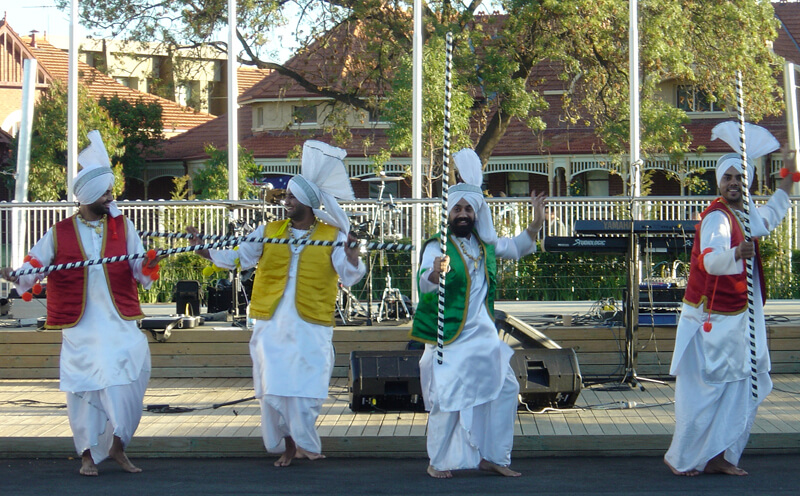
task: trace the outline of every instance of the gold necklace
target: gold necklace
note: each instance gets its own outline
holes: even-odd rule
[[[302,236],[296,237],[294,233],[294,228],[292,223],[289,223],[293,230],[290,230],[290,235],[293,240],[298,241],[302,241],[308,239],[314,230],[316,226],[316,218]]]
[[[482,252],[479,246],[479,253],[477,257],[473,256],[472,254],[468,252],[466,247],[461,238],[457,238],[461,247],[461,252],[470,259],[473,263],[475,269],[477,270],[480,262],[482,258]]]
[[[81,214],[78,214],[77,217],[79,221],[88,227],[92,229],[99,235],[101,235],[103,231],[103,226],[106,219],[105,213],[99,220],[97,224],[95,224],[83,218]]]

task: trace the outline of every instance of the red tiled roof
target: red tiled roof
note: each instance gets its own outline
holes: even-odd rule
[[[213,119],[212,115],[179,105],[175,102],[146,93],[140,92],[126,87],[91,66],[79,61],[78,69],[80,82],[88,88],[89,94],[98,101],[101,97],[111,97],[116,96],[131,103],[141,100],[147,103],[157,102],[162,108],[163,127],[165,135],[172,135],[186,131]],[[36,47],[30,47],[30,38],[22,37],[23,41],[29,44],[29,48],[38,61],[55,78],[66,82],[68,78],[68,53],[57,48],[43,40],[36,39]]]
[[[267,76],[273,72],[271,69],[263,69],[244,67],[240,67],[237,72],[238,93],[240,96],[246,91],[253,87]]]
[[[305,49],[300,51],[287,61],[283,66],[302,76],[312,84],[320,88],[328,88],[336,91],[346,88],[351,89],[355,87],[360,95],[379,95],[383,91],[375,81],[372,67],[374,60],[366,46],[374,34],[366,35],[356,23],[344,23],[320,37]],[[319,97],[319,94],[310,92],[292,78],[281,74],[276,71],[264,78],[261,82],[242,94],[240,98],[240,103],[263,99],[286,98],[298,98]]]

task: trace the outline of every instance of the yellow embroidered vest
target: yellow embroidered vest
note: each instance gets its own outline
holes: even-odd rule
[[[333,246],[306,246],[299,254],[295,303],[299,316],[307,322],[320,325],[334,325],[334,316],[337,291],[338,274],[332,264],[331,257]],[[283,295],[287,281],[291,256],[290,245],[265,243],[255,274],[250,309],[250,317],[261,320],[269,320],[273,315]],[[318,221],[317,226],[311,234],[309,240],[336,241],[338,228]],[[271,222],[266,226],[265,237],[290,238],[289,220]]]

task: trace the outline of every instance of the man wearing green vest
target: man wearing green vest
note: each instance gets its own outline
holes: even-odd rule
[[[347,287],[357,283],[366,272],[357,247],[343,247],[248,243],[243,243],[235,250],[204,250],[197,253],[210,258],[218,267],[246,269],[257,265],[250,308],[250,317],[255,319],[254,330],[250,343],[255,393],[260,402],[262,415],[262,435],[267,451],[282,454],[274,464],[277,468],[289,466],[295,458],[324,459],[315,423],[328,392],[334,361],[332,341],[338,279]],[[349,220],[335,198],[354,199],[344,161],[345,151],[317,141],[305,141],[300,173],[288,182],[285,206],[288,219],[269,223],[257,229],[252,236],[332,241],[357,241],[349,231]],[[186,230],[196,235],[198,230],[190,227]],[[200,238],[196,236],[192,244],[200,244]]]
[[[544,221],[544,194],[530,193],[535,219],[524,232],[513,238],[497,238],[491,215],[482,193],[482,168],[480,160],[472,149],[463,149],[454,155],[454,162],[463,182],[450,188],[448,199],[449,231],[444,258],[436,235],[424,245],[418,278],[420,297],[411,332],[412,339],[426,343],[420,363],[420,376],[426,408],[429,412],[427,446],[430,462],[426,472],[434,478],[452,478],[452,470],[478,468],[507,476],[522,475],[509,468],[519,385],[510,363],[513,350],[499,339],[494,321],[494,304],[496,273],[496,257],[517,259],[535,251],[535,239]],[[441,270],[446,272],[443,362],[438,364],[436,347],[439,279]]]

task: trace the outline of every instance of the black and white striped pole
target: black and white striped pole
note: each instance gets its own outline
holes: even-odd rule
[[[742,223],[744,230],[745,242],[752,242],[750,220],[750,195],[749,190],[750,186],[747,162],[746,137],[746,126],[744,110],[744,101],[741,71],[737,71],[736,87],[737,91],[737,107],[739,120],[743,186],[742,184],[743,210]],[[750,378],[752,399],[757,402],[758,396],[758,381],[756,335],[755,330],[754,290],[753,275],[753,258],[745,258],[748,311],[748,325],[750,356]]]
[[[443,144],[442,196],[441,213],[440,235],[439,239],[442,257],[446,256],[448,217],[447,207],[448,201],[448,187],[450,152],[450,115],[451,103],[452,73],[453,36],[450,31],[446,35],[445,93],[444,101]],[[440,271],[439,278],[437,330],[437,364],[443,364],[444,332],[445,290],[445,283],[446,275],[444,271]]]
[[[355,247],[360,246],[358,242],[349,243],[341,241],[321,241],[297,239],[271,238],[267,237],[245,236],[205,235],[199,235],[200,239],[216,241],[227,241],[234,240],[237,244],[243,242],[301,245],[326,246],[331,246],[335,247],[344,246]],[[409,251],[413,249],[413,244],[371,242],[364,244],[364,249],[369,250],[402,251]],[[182,233],[151,231],[136,231],[142,237],[158,237],[172,239],[192,239],[196,236],[188,233]]]
[[[348,245],[346,241],[305,240],[285,238],[251,237],[229,238],[210,243],[160,250],[110,257],[36,267],[27,269],[20,269],[11,272],[8,276],[13,277],[41,273],[48,273],[60,270],[76,269],[88,266],[119,262],[144,258],[152,258],[196,251],[207,249],[215,249],[231,247],[244,242],[297,245],[324,246],[338,247]],[[411,244],[388,243],[370,243],[366,246],[370,249],[402,251],[409,251],[414,248]],[[357,247],[359,243],[351,243],[349,247]],[[192,237],[187,234],[180,237]]]

